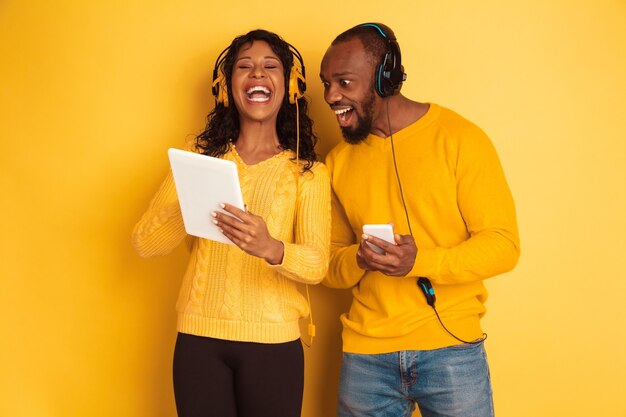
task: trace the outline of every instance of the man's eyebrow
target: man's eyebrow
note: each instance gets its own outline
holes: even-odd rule
[[[344,71],[342,72],[338,72],[332,73],[330,78],[338,78],[348,76],[353,74],[353,72],[349,71]],[[320,72],[320,78],[323,79],[325,78],[323,76]]]

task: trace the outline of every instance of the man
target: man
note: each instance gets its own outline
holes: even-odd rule
[[[478,127],[452,111],[438,105],[412,101],[399,93],[405,75],[401,63],[400,50],[392,31],[382,24],[363,24],[348,30],[335,39],[323,58],[320,75],[325,88],[325,99],[335,113],[345,139],[329,153],[326,162],[331,174],[333,190],[333,217],[331,262],[325,285],[336,288],[353,288],[353,301],[349,312],[343,315],[343,353],[338,406],[338,416],[410,417],[417,403],[423,417],[444,416],[493,416],[492,395],[479,318],[484,315],[487,294],[482,281],[486,278],[511,270],[519,258],[519,243],[514,204],[496,152],[488,138]],[[362,225],[370,223],[393,223],[395,243],[362,234]],[[385,250],[382,254],[375,252],[366,242]]]

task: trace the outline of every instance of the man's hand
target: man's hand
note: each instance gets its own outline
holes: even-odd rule
[[[389,276],[405,276],[410,272],[414,265],[416,255],[418,251],[412,236],[395,234],[395,245],[378,238],[363,234],[357,254],[357,262],[360,268],[371,271],[378,271]],[[368,242],[384,250],[385,254],[378,254],[365,243]]]
[[[269,264],[276,265],[282,262],[284,254],[284,247],[282,242],[274,238],[270,235],[265,222],[262,218],[247,211],[241,210],[229,204],[224,204],[222,208],[233,216],[218,212],[212,212],[213,221],[224,235],[240,248],[249,254],[266,260]]]

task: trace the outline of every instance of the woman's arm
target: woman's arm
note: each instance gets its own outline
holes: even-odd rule
[[[297,205],[295,224],[295,243],[284,243],[284,256],[281,264],[273,266],[284,275],[296,281],[311,284],[316,284],[322,281],[328,270],[330,246],[331,214],[331,203],[330,180],[328,170],[322,163],[316,163],[312,169],[312,175],[306,173],[300,177],[300,190]]]
[[[140,256],[147,257],[162,255],[166,254],[172,251],[183,239],[187,235],[185,231],[179,204],[171,172],[170,172],[151,201],[148,208],[134,228],[132,235],[132,244]]]

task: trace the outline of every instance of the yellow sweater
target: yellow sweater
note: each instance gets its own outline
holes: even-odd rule
[[[261,259],[247,254],[238,247],[194,237],[188,269],[185,274],[177,303],[178,319],[177,330],[183,333],[228,340],[264,343],[281,343],[300,338],[299,319],[309,314],[306,301],[298,289],[297,282],[312,284],[320,282],[327,271],[329,252],[330,228],[330,188],[328,172],[324,164],[316,163],[310,172],[298,175],[292,159],[296,155],[291,151],[285,151],[256,165],[246,165],[233,148],[222,157],[237,163],[244,202],[250,211],[264,219],[271,235],[285,244],[282,264],[273,266]],[[151,202],[148,209],[134,228],[132,239],[134,246],[140,255],[145,257],[167,254],[187,236],[185,232],[173,179],[170,172]],[[296,197],[296,182],[299,178],[299,191]]]
[[[342,315],[344,352],[369,354],[418,349],[434,349],[460,343],[445,332],[416,284],[417,276],[431,279],[437,298],[436,307],[446,327],[462,340],[473,340],[483,335],[478,319],[485,313],[484,302],[488,296],[481,280],[513,269],[519,256],[519,241],[514,204],[496,152],[488,137],[476,126],[450,110],[431,104],[427,113],[416,122],[393,135],[397,164],[412,230],[418,250],[413,269],[406,277],[390,277],[378,272],[365,272],[357,266],[356,255],[363,224],[394,222],[395,233],[410,234],[394,168],[390,139],[371,135],[358,145],[340,143],[329,153],[326,162],[330,172],[333,191],[333,210],[330,265],[325,285],[338,288],[353,288],[353,300],[349,313]]]

